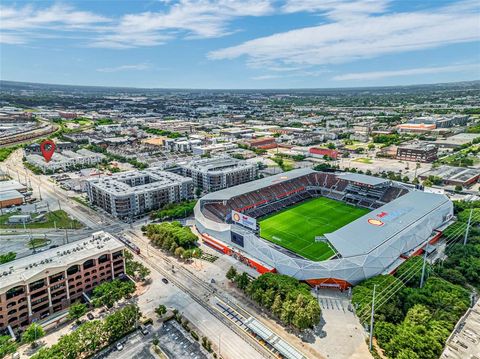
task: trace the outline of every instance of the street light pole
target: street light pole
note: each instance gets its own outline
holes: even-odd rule
[[[420,288],[423,288],[424,283],[425,271],[426,267],[427,253],[427,247],[428,243],[427,243],[424,250],[425,251],[424,254],[423,259],[422,272],[420,284]]]
[[[369,346],[369,350],[372,351],[373,339],[373,329],[374,321],[375,303],[376,287],[377,285],[375,284],[373,288],[372,304],[371,311],[370,330]]]
[[[473,208],[471,208],[468,220],[467,227],[465,232],[464,243],[462,244],[466,245],[467,243],[468,236],[469,234],[469,230],[471,222],[472,215],[473,211]]]

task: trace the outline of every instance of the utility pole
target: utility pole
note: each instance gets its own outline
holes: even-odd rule
[[[57,200],[59,208],[59,210],[62,210],[61,205],[59,200]]]
[[[40,189],[40,185],[38,185],[39,197],[40,200],[42,200],[41,190]]]
[[[470,211],[469,217],[466,230],[465,232],[464,243],[462,244],[466,245],[467,243],[468,236],[469,232],[473,210],[473,208],[471,208]]]
[[[373,339],[373,331],[374,321],[375,303],[376,287],[377,285],[375,284],[373,288],[372,303],[371,311],[370,330],[369,346],[369,350],[372,351]]]
[[[68,236],[68,232],[66,228],[65,229],[65,237],[67,245],[69,242]]]
[[[420,283],[420,288],[423,288],[424,282],[425,273],[426,265],[427,254],[427,250],[428,242],[425,246],[424,251],[423,262],[422,269],[422,273]]]

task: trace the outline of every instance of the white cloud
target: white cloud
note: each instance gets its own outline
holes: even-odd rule
[[[397,77],[428,74],[446,73],[461,72],[472,71],[476,72],[478,77],[480,74],[480,65],[476,64],[465,64],[463,65],[457,65],[445,66],[431,67],[415,68],[391,71],[378,71],[368,72],[350,73],[334,76],[332,80],[340,81],[363,80],[374,80],[392,77]]]
[[[282,9],[283,12],[288,13],[306,12],[315,13],[325,13],[329,18],[336,19],[342,19],[367,15],[371,14],[384,12],[388,6],[389,0],[355,0],[357,1],[345,0],[287,0]]]
[[[95,71],[100,72],[109,73],[125,71],[141,71],[149,69],[151,67],[147,64],[135,64],[131,65],[124,65],[113,67],[99,68]]]
[[[208,56],[212,59],[232,59],[245,56],[251,66],[257,67],[278,66],[311,66],[349,62],[383,55],[437,47],[455,43],[478,41],[480,37],[479,4],[472,2],[463,2],[459,4],[428,11],[405,12],[371,15],[366,11],[353,17],[351,12],[346,11],[344,17],[335,12],[330,23],[289,31],[247,41],[239,45],[225,48],[210,52]],[[376,12],[382,9],[372,10]]]
[[[118,25],[111,32],[94,41],[91,46],[98,47],[109,47],[116,48],[146,46],[151,46],[161,44],[167,40],[179,36],[187,38],[207,38],[220,37],[232,33],[228,28],[229,22],[238,17],[249,16],[261,16],[271,13],[273,9],[269,0],[248,0],[244,1],[228,0],[182,0],[169,7],[167,11],[161,12],[146,12],[138,14],[128,14],[122,17]]]
[[[174,38],[207,38],[220,37],[235,31],[229,28],[232,21],[237,18],[251,16],[263,16],[275,12],[270,0],[180,0],[176,2],[164,2],[166,9],[162,11],[135,13],[128,13],[116,19],[110,19],[92,12],[76,10],[69,5],[54,5],[45,9],[28,5],[21,7],[2,7],[0,11],[0,17],[2,36],[7,43],[25,43],[32,39],[25,31],[30,30],[37,30],[39,35],[48,32],[55,32],[56,37],[63,37],[62,32],[76,30],[81,33],[84,40],[89,40],[87,46],[120,49],[125,48],[160,45]],[[40,37],[34,34],[33,38]]]
[[[37,38],[54,37],[63,37],[65,32],[96,31],[102,31],[111,20],[103,16],[98,15],[88,11],[79,11],[68,5],[60,4],[55,4],[48,8],[40,9],[27,5],[19,8],[3,6],[0,7],[0,43],[21,44],[29,42]]]

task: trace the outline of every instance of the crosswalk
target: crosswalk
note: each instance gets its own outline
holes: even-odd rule
[[[344,299],[337,298],[331,297],[326,297],[319,296],[318,299],[322,310],[340,311],[341,312],[346,313],[350,313],[352,312],[352,308],[351,304],[348,300]]]

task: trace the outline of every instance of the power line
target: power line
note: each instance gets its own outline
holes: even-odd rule
[[[398,277],[394,277],[399,281],[392,286],[386,288],[382,291],[376,295],[377,300],[376,309],[380,308],[384,304],[395,294],[411,279],[416,275],[418,270],[422,268],[423,264],[422,262],[418,262]],[[464,230],[464,226],[460,226],[457,228],[445,238],[448,240],[445,242],[446,248],[452,244],[450,243],[456,242],[464,236],[461,235]],[[357,315],[359,317],[367,317],[369,311],[373,301],[371,301],[363,307]],[[380,286],[386,283],[389,280],[387,276],[379,285]],[[475,222],[479,220],[479,218],[475,218],[474,221]],[[455,236],[459,235],[459,237]]]

